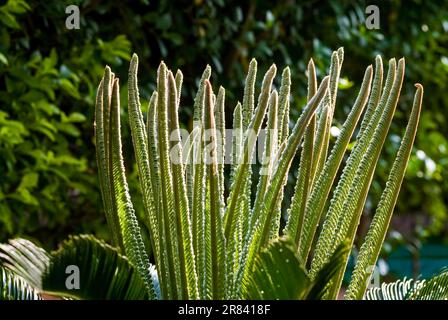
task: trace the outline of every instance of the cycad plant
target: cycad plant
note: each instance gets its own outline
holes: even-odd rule
[[[273,64],[265,74],[260,89],[256,88],[257,62],[253,59],[249,66],[242,102],[233,107],[233,124],[230,138],[225,113],[231,106],[226,105],[224,88],[219,87],[216,95],[210,80],[211,70],[208,65],[203,73],[194,102],[194,125],[186,138],[182,133],[178,117],[183,76],[179,69],[174,75],[162,61],[157,72],[157,87],[151,97],[145,121],[141,109],[137,79],[138,57],[132,56],[128,81],[128,114],[143,200],[145,222],[150,232],[150,243],[144,242],[127,184],[121,141],[119,80],[107,66],[97,92],[95,115],[95,137],[100,184],[107,219],[117,250],[88,236],[70,238],[56,253],[42,255],[47,260],[31,275],[16,267],[22,259],[38,249],[31,244],[21,247],[14,242],[3,246],[3,260],[8,262],[3,272],[35,283],[35,291],[77,298],[202,299],[336,299],[338,295],[360,219],[374,174],[399,98],[405,70],[405,59],[390,59],[385,80],[381,56],[376,57],[375,66],[366,69],[358,95],[334,143],[330,142],[330,132],[337,103],[337,91],[344,54],[342,48],[332,54],[329,74],[318,82],[313,61],[308,64],[308,88],[307,103],[294,126],[290,129],[290,68],[283,69],[279,91],[273,85],[277,70]],[[360,249],[345,299],[360,299],[364,296],[386,234],[412,148],[418,124],[423,94],[423,87],[418,83],[414,101],[406,129],[382,196],[364,242]],[[83,263],[85,287],[71,292],[64,285],[64,266],[75,263],[81,257],[93,264]],[[290,173],[296,177],[290,207],[282,211],[285,185]],[[437,298],[445,298],[447,273],[442,271],[437,281],[426,283],[439,288]],[[263,132],[265,137],[260,162],[256,161],[256,145]],[[298,172],[289,172],[298,149],[300,153]],[[106,291],[96,292],[94,282],[111,283]],[[425,288],[425,282],[420,281],[412,291],[412,298]],[[0,292],[21,292],[20,282],[16,291],[0,286]],[[382,298],[378,289],[365,297]],[[355,132],[356,136],[350,154],[346,152]],[[7,252],[23,252],[18,256]]]

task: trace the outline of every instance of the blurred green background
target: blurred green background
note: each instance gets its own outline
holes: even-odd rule
[[[287,65],[291,66],[293,81],[292,119],[296,119],[303,104],[306,88],[305,70],[309,58],[314,57],[320,79],[327,70],[332,50],[344,46],[345,54],[336,118],[341,121],[354,101],[365,69],[379,53],[386,59],[405,56],[407,65],[405,86],[362,221],[361,238],[366,230],[372,215],[371,209],[378,201],[409,112],[416,82],[425,86],[424,109],[415,146],[383,254],[386,264],[385,273],[401,275],[424,274],[440,265],[448,265],[447,234],[448,182],[444,179],[448,171],[448,93],[448,1],[399,0],[381,1],[250,1],[162,1],[55,1],[9,0],[0,2],[0,241],[17,236],[31,238],[47,248],[53,248],[70,233],[93,233],[106,240],[109,236],[104,218],[96,174],[95,150],[93,143],[93,107],[96,88],[105,65],[109,64],[122,80],[122,91],[126,90],[127,67],[132,51],[140,56],[139,84],[144,108],[154,87],[157,65],[163,59],[171,69],[181,68],[185,76],[182,94],[181,121],[187,126],[191,118],[192,102],[202,70],[209,63],[213,68],[212,83],[226,87],[228,117],[242,94],[245,73],[252,56],[259,61],[260,75],[274,62],[280,69]],[[140,203],[127,119],[123,109],[123,130],[127,169],[137,211],[142,212]],[[380,30],[368,30],[365,26],[365,7],[374,3],[380,7]],[[80,30],[67,30],[65,8],[71,4],[78,5],[81,13]]]

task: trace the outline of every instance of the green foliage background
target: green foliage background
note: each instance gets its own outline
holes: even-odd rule
[[[273,61],[281,68],[289,64],[292,72],[294,99],[291,107],[297,117],[306,95],[305,71],[308,58],[313,57],[320,76],[327,70],[331,51],[341,46],[345,48],[346,59],[343,65],[340,98],[337,104],[337,119],[342,119],[355,98],[356,90],[347,90],[359,86],[365,66],[373,62],[375,55],[380,54],[386,59],[393,56],[405,56],[407,64],[406,81],[397,115],[402,121],[394,126],[378,169],[380,177],[373,185],[372,206],[377,202],[399,142],[399,138],[412,100],[413,84],[420,81],[425,87],[424,108],[415,147],[396,210],[408,228],[397,227],[407,240],[446,235],[448,183],[443,179],[448,170],[448,135],[446,109],[448,105],[448,1],[395,0],[391,1],[283,1],[278,3],[266,1],[162,1],[55,1],[9,0],[0,3],[0,240],[23,235],[40,241],[45,247],[52,247],[70,233],[94,233],[103,238],[108,238],[97,179],[93,135],[93,101],[97,85],[105,64],[111,65],[124,80],[131,53],[137,52],[141,63],[139,75],[142,98],[145,107],[155,84],[156,68],[162,59],[173,69],[181,68],[185,76],[181,114],[184,126],[191,126],[192,101],[198,78],[208,62],[213,68],[212,80],[219,80],[227,89],[228,108],[232,109],[242,95],[242,85],[250,59],[255,57],[265,69]],[[68,30],[65,26],[65,8],[71,4],[79,5],[81,13],[80,30]],[[380,30],[367,30],[364,24],[366,5],[377,4],[380,9]],[[123,129],[127,165],[133,163],[129,132]],[[136,169],[128,167],[130,187],[137,193]],[[137,212],[142,212],[139,200],[134,197]],[[369,206],[364,218],[370,220]]]

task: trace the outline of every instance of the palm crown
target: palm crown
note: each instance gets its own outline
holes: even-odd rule
[[[398,102],[404,76],[404,59],[389,61],[387,74],[384,81],[382,60],[378,55],[374,66],[366,69],[359,92],[334,144],[330,144],[330,131],[337,102],[337,91],[344,54],[342,48],[332,54],[330,72],[318,83],[313,61],[308,64],[308,90],[307,103],[295,125],[290,131],[290,68],[283,69],[278,92],[273,85],[277,70],[273,64],[264,76],[256,103],[257,61],[251,60],[241,101],[233,110],[232,137],[227,136],[225,90],[221,86],[215,96],[210,80],[211,70],[208,65],[202,76],[194,103],[194,124],[186,142],[181,137],[178,117],[183,76],[179,70],[174,75],[162,61],[157,71],[157,88],[151,97],[145,122],[141,109],[137,81],[138,58],[135,54],[131,60],[128,82],[128,115],[145,211],[145,224],[149,227],[151,260],[144,242],[127,184],[121,142],[119,81],[108,66],[98,88],[95,112],[95,137],[100,185],[107,219],[117,250],[89,236],[72,237],[56,252],[48,254],[28,242],[20,246],[14,241],[2,247],[4,266],[1,274],[10,286],[0,286],[4,296],[15,297],[28,291],[28,298],[39,297],[39,292],[82,298],[221,299],[334,299],[338,297],[348,259],[378,160]],[[368,233],[360,249],[345,299],[381,298],[394,288],[394,284],[365,293],[387,231],[415,138],[422,103],[423,87],[417,83],[414,103],[404,135]],[[443,271],[436,280],[407,282],[400,297],[423,298],[437,285],[439,297],[446,297],[447,272]],[[82,256],[85,286],[74,293],[64,287],[64,266],[75,263]],[[293,196],[284,216],[282,212],[284,189],[292,163],[299,148],[300,155]],[[253,166],[256,142],[263,131],[267,133],[259,166]],[[95,293],[95,281],[107,281],[110,285],[106,291]],[[357,128],[354,145],[345,162],[346,151]],[[23,257],[35,271],[32,275],[23,268]],[[40,252],[40,259],[30,259],[29,254],[35,252]],[[254,169],[259,169],[258,180],[253,177]],[[232,162],[226,167],[228,154]],[[251,192],[256,182],[256,193]]]

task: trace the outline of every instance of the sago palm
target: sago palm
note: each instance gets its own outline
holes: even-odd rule
[[[141,109],[137,79],[138,57],[132,56],[128,81],[128,114],[143,201],[145,222],[150,232],[150,243],[145,245],[127,184],[121,141],[119,80],[107,66],[97,92],[95,115],[95,137],[100,185],[107,219],[117,250],[86,235],[72,238],[53,254],[42,253],[45,263],[31,275],[17,265],[36,249],[31,243],[21,247],[13,243],[3,246],[3,260],[8,262],[2,271],[4,285],[0,289],[4,297],[39,297],[42,292],[77,298],[200,299],[331,299],[337,298],[376,166],[398,103],[405,70],[404,59],[389,61],[387,76],[384,80],[382,59],[378,56],[374,66],[366,69],[357,97],[334,144],[330,143],[330,132],[337,103],[337,92],[344,52],[340,49],[332,54],[330,72],[318,83],[313,61],[308,64],[308,88],[307,103],[294,127],[290,130],[290,68],[283,69],[279,91],[273,85],[277,70],[273,64],[265,74],[260,89],[256,88],[257,62],[253,59],[249,66],[242,102],[233,107],[232,137],[227,136],[225,90],[220,86],[216,95],[210,80],[211,70],[208,65],[202,76],[194,102],[193,128],[186,139],[182,137],[178,117],[183,76],[179,69],[174,75],[162,61],[157,72],[157,87],[151,97],[145,122]],[[386,234],[415,138],[422,103],[423,89],[418,83],[414,101],[406,129],[382,196],[364,242],[360,249],[345,299],[363,299]],[[85,285],[79,290],[68,290],[64,284],[64,266],[74,264],[81,256],[92,263],[82,263]],[[421,298],[418,292],[439,292],[433,298],[446,298],[446,271],[433,280],[419,283],[407,297]],[[286,212],[281,211],[288,174],[296,175],[294,193]],[[253,165],[257,141],[263,132],[267,132],[260,163]],[[110,282],[107,292],[95,292],[95,283]],[[299,171],[290,173],[290,167],[299,149]],[[381,291],[369,291],[366,297],[382,298]],[[354,145],[345,160],[346,152],[355,132]],[[15,293],[24,291],[29,294],[20,296]],[[256,181],[254,169],[260,170]],[[102,258],[92,259],[93,252]],[[21,281],[10,280],[17,276]]]

